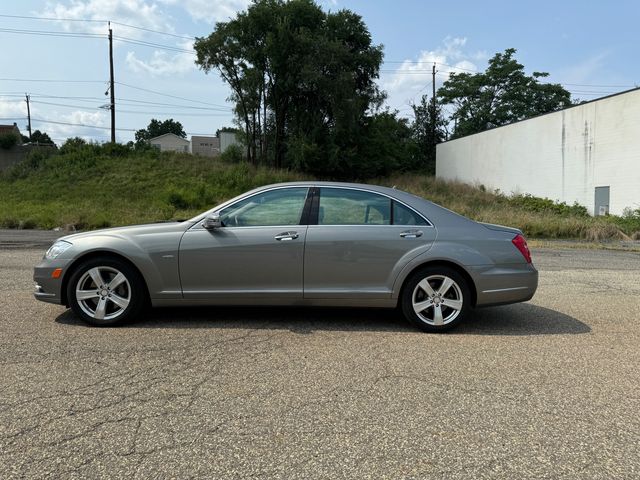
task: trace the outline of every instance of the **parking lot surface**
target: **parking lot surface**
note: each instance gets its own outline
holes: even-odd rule
[[[540,271],[540,287],[531,303],[477,310],[468,322],[450,334],[430,335],[416,331],[393,311],[346,309],[211,308],[154,310],[137,323],[114,329],[88,328],[63,307],[39,303],[32,298],[32,269],[44,252],[41,248],[0,248],[0,478],[454,478],[640,479],[640,253],[591,250],[534,250],[534,260]]]

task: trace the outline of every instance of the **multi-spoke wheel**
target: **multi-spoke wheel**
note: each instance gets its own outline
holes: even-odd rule
[[[145,302],[145,291],[142,281],[138,272],[125,262],[115,258],[105,257],[92,259],[82,264],[73,272],[68,284],[67,293],[70,304],[74,312],[90,324],[98,326],[111,326],[133,317],[139,313]]]
[[[445,267],[427,267],[418,271],[407,280],[401,301],[404,315],[413,323],[423,330],[431,332],[439,332],[451,329],[462,320],[470,304],[470,296],[469,289],[465,280],[459,273],[452,269]]]

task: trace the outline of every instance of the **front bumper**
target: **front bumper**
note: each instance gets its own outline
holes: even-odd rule
[[[64,278],[66,273],[66,268],[71,261],[67,259],[48,259],[44,258],[34,269],[34,274],[33,278],[35,283],[34,297],[38,300],[43,301],[48,303],[59,304],[63,303],[62,287]],[[57,278],[52,277],[53,272],[58,268],[62,268],[62,274]]]

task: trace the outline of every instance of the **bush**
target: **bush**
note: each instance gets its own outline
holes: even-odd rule
[[[554,202],[553,200],[546,198],[535,197],[529,194],[525,194],[523,195],[515,195],[510,198],[509,203],[514,206],[517,206],[529,211],[538,212],[547,212],[557,214],[563,216],[569,216],[571,215],[585,217],[589,216],[587,209],[583,206],[578,204],[577,202],[572,205],[569,205],[564,202]]]
[[[245,159],[242,147],[238,145],[232,144],[220,155],[220,160],[227,163],[242,163]]]
[[[60,148],[59,152],[63,155],[83,148],[87,145],[87,141],[79,137],[74,137],[72,138],[68,138],[63,144]]]
[[[130,146],[129,144],[113,143],[109,142],[102,145],[102,150],[105,154],[116,157],[128,157],[132,152],[134,148],[132,142],[128,142],[132,145]]]
[[[9,150],[15,146],[18,143],[19,139],[18,135],[12,132],[0,134],[0,148],[7,150]]]
[[[49,157],[56,151],[51,148],[35,148],[30,151],[25,158],[9,169],[7,174],[10,179],[14,180],[27,177],[34,172],[41,168]]]

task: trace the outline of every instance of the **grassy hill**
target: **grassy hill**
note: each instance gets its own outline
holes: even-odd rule
[[[34,156],[0,176],[0,226],[6,228],[49,228],[73,226],[79,230],[190,217],[248,189],[265,184],[311,178],[295,172],[253,167],[246,164],[227,164],[220,161],[187,155],[152,152],[134,153],[124,149],[90,145],[48,157]],[[530,196],[508,195],[454,182],[445,182],[426,175],[404,174],[386,178],[360,179],[365,182],[396,187],[414,193],[476,220],[519,227],[531,238],[555,238],[596,240],[640,238],[640,211],[623,217],[590,218],[583,207],[566,205]]]

